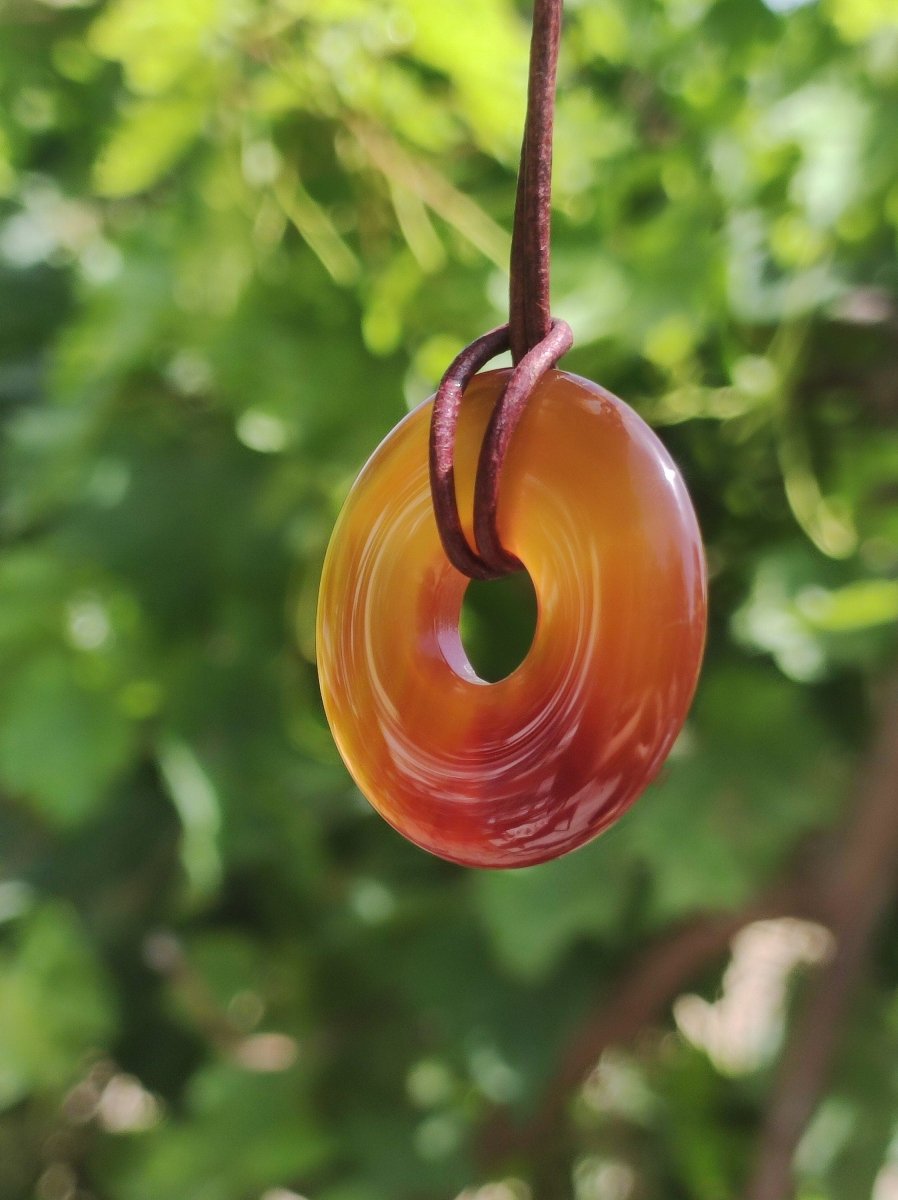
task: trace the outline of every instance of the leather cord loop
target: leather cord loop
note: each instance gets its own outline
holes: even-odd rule
[[[474,579],[494,579],[522,568],[519,560],[502,546],[497,527],[497,511],[502,467],[514,429],[537,384],[571,346],[574,338],[568,325],[550,317],[550,272],[551,176],[556,75],[563,0],[534,0],[527,110],[516,199],[512,242],[509,322],[482,335],[465,348],[447,369],[434,399],[430,435],[430,480],[435,515],[443,548],[455,568]],[[476,373],[494,357],[510,349],[515,368],[493,413],[482,446],[475,487],[474,512],[475,547],[470,544],[461,525],[455,487],[454,457],[457,425],[465,388]]]

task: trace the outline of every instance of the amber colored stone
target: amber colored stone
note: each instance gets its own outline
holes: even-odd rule
[[[417,845],[454,862],[481,867],[529,866],[563,854],[590,840],[622,814],[658,773],[684,721],[695,687],[705,638],[707,581],[697,521],[679,471],[656,436],[631,408],[592,382],[553,370],[537,388],[515,433],[502,474],[498,521],[503,544],[525,564],[534,585],[539,612],[533,645],[521,665],[506,679],[488,684],[477,677],[462,648],[457,625],[468,580],[449,564],[440,545],[427,480],[430,401],[415,409],[388,435],[357,478],[335,529],[324,566],[318,613],[318,664],[325,709],[339,749],[360,790],[391,825]],[[459,426],[455,476],[463,524],[470,537],[473,478],[486,421],[508,373],[496,370],[475,377],[466,394]]]

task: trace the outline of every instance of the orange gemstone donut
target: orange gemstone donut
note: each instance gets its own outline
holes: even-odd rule
[[[467,580],[445,558],[434,519],[428,473],[429,400],[411,413],[386,437],[355,482],[340,517],[325,560],[318,612],[318,662],[324,704],[338,747],[360,789],[386,820],[414,843],[451,861],[478,867],[525,866],[556,857],[585,843],[618,818],[657,774],[683,722],[695,688],[705,635],[706,591],[704,560],[696,518],[679,472],[656,436],[631,408],[592,382],[554,369],[537,387],[516,430],[503,469],[498,523],[503,545],[528,568],[539,609],[535,637],[526,659],[507,679],[489,685],[477,677],[464,652],[457,627]],[[510,372],[494,371],[476,376],[466,391],[458,428],[456,480],[463,525],[470,538],[473,482],[486,422]]]

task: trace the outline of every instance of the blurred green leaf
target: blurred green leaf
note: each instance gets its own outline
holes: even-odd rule
[[[97,962],[87,933],[69,906],[46,901],[20,922],[13,946],[0,952],[0,1107],[7,1108],[19,1102],[32,1091],[55,1093],[76,1079],[91,1054],[97,1055],[115,1031],[115,1008],[108,979]]]
[[[801,688],[768,670],[744,667],[709,672],[705,677],[681,743],[656,784],[622,822],[620,835],[627,838],[630,852],[644,859],[656,919],[668,920],[708,906],[732,907],[747,899],[758,880],[769,876],[799,836],[824,826],[835,812],[847,771],[837,747],[829,745],[825,726],[810,708]]]
[[[134,725],[109,696],[81,684],[73,663],[59,655],[46,655],[35,660],[8,679],[0,710],[0,781],[13,793],[22,796],[56,824],[79,824],[103,802],[111,784],[129,764],[135,741]]]
[[[239,23],[242,6],[232,0],[195,0],[189,5],[183,5],[174,0],[161,0],[152,4],[147,0],[116,0],[106,5],[90,27],[87,37],[88,45],[99,54],[122,61],[130,85],[139,94],[158,94],[165,91],[202,64],[221,29]]]
[[[828,633],[848,632],[898,621],[898,582],[887,580],[862,580],[831,591],[814,589],[799,596],[797,602],[799,610],[812,626]]]
[[[579,938],[610,933],[620,921],[629,901],[628,868],[618,849],[616,836],[598,841],[563,860],[524,870],[491,872],[477,876],[474,885],[477,905],[501,961],[517,975],[526,980],[545,978],[561,957]]]
[[[295,1071],[263,1076],[222,1064],[205,1067],[193,1080],[184,1117],[168,1120],[151,1132],[132,1138],[126,1147],[109,1147],[108,1153],[117,1194],[125,1200],[165,1200],[177,1189],[207,1200],[240,1200],[318,1169],[330,1154],[329,1140],[319,1128],[303,1096],[301,1082]]]
[[[95,165],[93,178],[96,194],[103,197],[123,197],[142,191],[151,186],[182,156],[201,129],[206,116],[205,106],[193,99],[157,100],[134,103],[110,136]]]

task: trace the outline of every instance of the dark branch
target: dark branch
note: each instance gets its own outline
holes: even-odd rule
[[[760,1141],[756,1166],[745,1200],[787,1200],[794,1188],[792,1165],[795,1151],[827,1085],[844,1017],[864,966],[877,921],[895,891],[898,860],[898,681],[893,681],[886,690],[876,739],[860,778],[855,802],[842,838],[843,849],[834,864],[829,883],[830,924],[836,936],[836,949],[831,959],[821,968],[783,1058],[778,1079]]]

